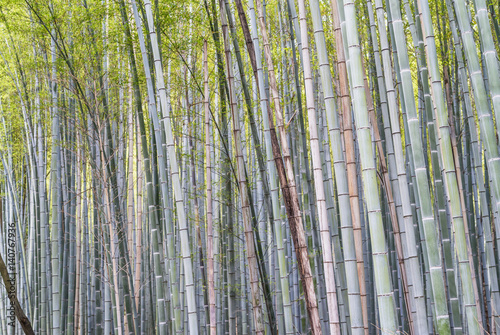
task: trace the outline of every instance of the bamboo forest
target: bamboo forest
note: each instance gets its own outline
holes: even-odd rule
[[[328,334],[333,335],[410,334],[500,334],[500,1],[490,0],[0,0],[0,334],[151,335],[188,334],[229,335]]]

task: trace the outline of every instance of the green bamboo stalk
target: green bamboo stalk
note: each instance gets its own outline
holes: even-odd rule
[[[56,54],[55,41],[53,38],[51,44],[52,66],[52,79],[51,86],[53,119],[52,124],[52,145],[51,176],[52,198],[52,205],[51,242],[52,285],[52,312],[53,318],[52,331],[55,335],[60,333],[60,326],[61,316],[59,291],[60,287],[59,268],[59,255],[61,251],[57,252],[59,244],[58,241],[58,230],[60,229],[58,220],[59,214],[59,196],[57,188],[57,180],[56,178],[57,164],[59,157],[58,143],[59,137],[58,97],[57,89]]]
[[[455,247],[458,259],[460,263],[460,274],[469,329],[470,333],[479,332],[478,324],[480,328],[480,315],[477,310],[477,288],[475,288],[474,270],[470,252],[470,241],[468,241],[464,227],[467,225],[466,218],[462,216],[463,201],[462,194],[458,189],[457,178],[455,171],[456,165],[460,163],[454,160],[450,135],[450,130],[448,124],[448,113],[445,109],[445,100],[442,87],[433,28],[428,2],[424,0],[419,0],[419,9],[421,13],[422,25],[425,40],[426,53],[430,71],[431,83],[431,91],[435,108],[437,127],[440,143],[441,161],[443,165],[445,174],[445,183],[447,190],[454,229]]]
[[[478,57],[475,48],[475,42],[469,34],[471,30],[470,22],[467,17],[467,10],[464,3],[457,1],[454,4],[456,15],[460,30],[467,62],[476,105],[476,109],[481,132],[479,133],[483,136],[482,141],[485,144],[486,154],[485,158],[487,162],[488,168],[491,178],[490,185],[494,202],[498,201],[498,196],[500,181],[497,176],[497,172],[499,168],[497,161],[498,159],[498,150],[493,126],[486,93],[486,89],[481,72]],[[496,228],[498,228],[498,221],[495,221]],[[497,207],[496,203],[493,208]],[[497,211],[493,210],[494,214]],[[472,323],[472,320],[467,321]]]
[[[169,276],[172,283],[177,276],[177,270],[174,262],[172,261],[175,257],[175,252],[173,238],[172,218],[170,217],[169,204],[169,196],[167,188],[167,181],[165,161],[164,156],[164,141],[161,132],[157,113],[157,109],[151,71],[142,29],[142,24],[138,12],[135,0],[132,0],[132,6],[139,39],[144,69],[148,91],[148,98],[149,102],[148,107],[155,134],[154,139],[158,150],[157,151],[159,166],[163,211],[166,222],[167,247],[168,267]],[[159,330],[161,334],[166,333],[167,322],[168,316],[165,310],[166,306],[163,300],[165,293],[162,281],[163,273],[163,259],[160,254],[161,240],[161,235],[159,231],[159,227],[155,225],[156,218],[154,219],[152,232],[155,274],[155,286],[157,302],[157,318],[159,325]],[[181,318],[179,306],[179,290],[177,285],[172,285],[171,290],[174,313],[173,318],[174,331],[179,331],[181,328]],[[148,187],[148,202],[152,201],[153,193],[151,175],[146,171],[146,180]],[[157,216],[150,209],[150,220],[152,215]],[[149,167],[145,170],[149,172]]]
[[[486,266],[488,270],[490,285],[490,294],[497,300],[499,295],[497,273],[494,269],[496,264],[493,248],[493,242],[491,232],[490,213],[488,197],[486,193],[484,178],[482,167],[482,161],[480,149],[480,145],[478,141],[478,133],[469,93],[467,82],[468,77],[466,72],[462,50],[453,14],[453,8],[448,0],[446,4],[448,8],[450,28],[453,38],[455,46],[455,53],[457,59],[460,85],[463,91],[463,99],[466,112],[464,116],[467,120],[470,133],[470,142],[473,154],[472,157],[480,201],[481,220],[483,225],[484,237],[486,245]],[[497,304],[496,311],[499,310]]]
[[[171,123],[170,118],[170,108],[163,77],[162,62],[159,55],[158,42],[154,24],[150,1],[145,1],[145,7],[146,11],[150,37],[153,50],[153,56],[155,65],[156,81],[156,87],[158,91],[161,109],[163,117],[167,148],[170,161],[170,171],[176,204],[180,238],[182,242],[181,252],[186,279],[186,287],[189,325],[189,329],[192,334],[198,334],[198,322],[196,312],[197,309],[196,304],[193,277],[193,272],[189,238],[184,206],[184,199],[179,172],[179,168],[175,149]]]
[[[380,199],[377,191],[375,169],[370,130],[364,86],[364,76],[361,71],[362,66],[357,29],[357,21],[353,2],[349,0],[343,2],[346,20],[347,44],[349,52],[352,85],[352,99],[358,137],[364,189],[369,219],[373,260],[377,264],[374,268],[377,292],[378,306],[385,312],[380,317],[381,330],[386,333],[395,332],[397,329],[388,262],[384,236],[382,218],[380,210]]]

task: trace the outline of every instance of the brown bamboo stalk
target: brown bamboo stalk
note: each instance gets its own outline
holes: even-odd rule
[[[306,11],[304,0],[298,0],[300,31],[302,42],[302,51],[304,81],[306,97],[306,103],[308,115],[310,149],[313,166],[313,174],[320,232],[326,291],[330,331],[333,334],[340,334],[340,323],[337,292],[335,281],[332,244],[329,228],[325,194],[323,180],[323,174],[320,154],[315,105],[313,87],[313,82],[309,49],[309,42],[307,26]]]
[[[337,9],[337,0],[331,0],[331,6],[334,31],[337,51],[336,64],[338,75],[340,98],[340,105],[339,112],[342,118],[341,131],[344,138],[344,144],[346,164],[351,211],[356,257],[360,290],[365,335],[368,335],[368,316],[363,254],[363,245],[358,191],[357,176],[351,113],[351,105],[349,91],[348,77],[339,15]]]
[[[262,309],[260,295],[258,267],[256,254],[254,236],[251,220],[252,216],[248,194],[248,187],[246,177],[245,165],[243,155],[241,144],[241,133],[234,83],[228,27],[225,15],[223,0],[220,0],[220,14],[224,45],[229,93],[230,110],[232,118],[236,164],[239,192],[244,229],[248,267],[254,320],[254,330],[256,334],[264,334]]]
[[[8,296],[12,306],[14,307],[14,311],[17,318],[25,334],[29,335],[33,335],[35,334],[32,327],[31,322],[25,314],[17,298],[15,287],[13,287],[10,276],[1,254],[0,255],[0,273],[2,277]]]
[[[321,328],[315,290],[307,248],[304,229],[301,216],[290,152],[286,136],[277,83],[271,51],[269,37],[265,23],[263,7],[261,0],[255,0],[258,17],[259,26],[263,40],[264,53],[268,71],[270,89],[273,102],[276,120],[281,142],[281,151],[278,140],[274,123],[274,118],[270,107],[267,111],[269,118],[269,124],[273,154],[279,178],[291,232],[297,257],[297,261],[304,291],[307,310],[312,334],[317,335],[321,334]]]

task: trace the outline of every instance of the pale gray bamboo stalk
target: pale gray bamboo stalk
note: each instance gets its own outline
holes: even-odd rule
[[[142,153],[140,149],[141,145],[139,142],[141,141],[141,136],[137,136],[137,156],[137,202],[136,200],[137,207],[137,211],[136,222],[134,231],[135,235],[135,242],[136,246],[135,251],[136,256],[135,263],[135,283],[134,287],[136,291],[134,295],[136,300],[136,306],[142,306],[139,304],[141,295],[140,293],[141,289],[140,282],[141,284],[141,276],[142,254],[142,244],[143,208],[143,182],[142,159]]]
[[[81,167],[80,136],[81,135],[77,134],[76,149],[76,165],[75,169],[76,185],[76,208],[75,212],[76,236],[76,255],[75,294],[75,299],[74,306],[75,304],[74,315],[74,330],[75,334],[79,335],[79,328],[80,324],[79,320],[80,316],[80,277],[81,251],[82,229],[82,217],[81,194],[82,190],[81,181]]]
[[[56,61],[57,57],[56,52],[55,40],[53,36],[51,40],[52,72],[51,85],[52,107],[52,150],[53,154],[51,160],[51,187],[53,187],[52,194],[52,213],[51,236],[51,254],[52,276],[52,334],[60,334],[60,324],[61,318],[60,301],[59,254],[61,250],[56,252],[59,248],[58,234],[59,224],[58,220],[59,202],[59,198],[56,186],[57,180],[56,176],[58,156],[59,129],[58,102]],[[55,32],[53,29],[52,35],[54,36]]]
[[[195,289],[194,284],[190,242],[184,204],[184,195],[181,186],[181,182],[179,174],[179,167],[175,147],[172,129],[170,113],[170,107],[164,82],[162,64],[158,47],[158,40],[151,7],[151,1],[145,0],[145,7],[153,53],[156,77],[156,88],[158,92],[162,114],[168,154],[170,161],[170,171],[173,189],[175,198],[181,243],[181,253],[183,262],[186,285],[186,293],[189,324],[189,331],[193,334],[198,334],[198,322],[196,313],[197,309]]]
[[[133,252],[134,248],[133,242],[134,230],[134,195],[134,134],[134,120],[132,106],[132,94],[131,75],[129,74],[128,82],[129,108],[127,115],[127,130],[128,134],[127,138],[128,142],[127,165],[127,204],[127,224],[128,250]],[[135,290],[134,295],[136,302],[136,306],[140,306],[137,295],[137,288],[134,286]],[[135,265],[138,255],[133,253],[131,261]],[[142,207],[142,203],[138,205]],[[135,270],[135,266],[131,267]]]
[[[214,262],[214,280],[215,298],[216,318],[215,323],[217,326],[217,335],[222,334],[222,312],[220,287],[222,286],[221,273],[220,269],[222,262],[222,258],[220,250],[220,238],[219,234],[220,230],[220,187],[220,175],[216,172],[217,164],[215,164],[211,173],[213,181],[214,191],[215,197],[213,203],[213,222],[215,227],[213,236],[214,256],[213,260]],[[218,137],[214,137],[214,146],[210,146],[210,153],[211,161],[220,162],[220,151],[216,151],[215,148],[221,143],[217,141]],[[218,95],[215,93],[214,100],[215,110],[218,110]],[[217,86],[215,90],[217,93]],[[215,117],[214,122],[217,120]]]
[[[209,312],[210,334],[215,335],[217,334],[216,310],[214,274],[213,228],[212,211],[212,177],[210,141],[211,136],[210,127],[209,85],[208,58],[207,42],[205,39],[203,50],[204,91],[205,135],[205,148],[206,192],[206,211],[207,233],[207,247],[208,269]]]
[[[40,265],[40,284],[41,290],[40,305],[40,325],[39,330],[40,334],[46,334],[50,326],[47,319],[47,280],[46,243],[48,226],[47,228],[47,218],[48,218],[46,206],[47,206],[46,197],[46,167],[43,142],[42,137],[42,121],[41,116],[38,122],[38,156],[39,156],[38,160],[39,192],[40,198],[39,202],[40,206]]]

